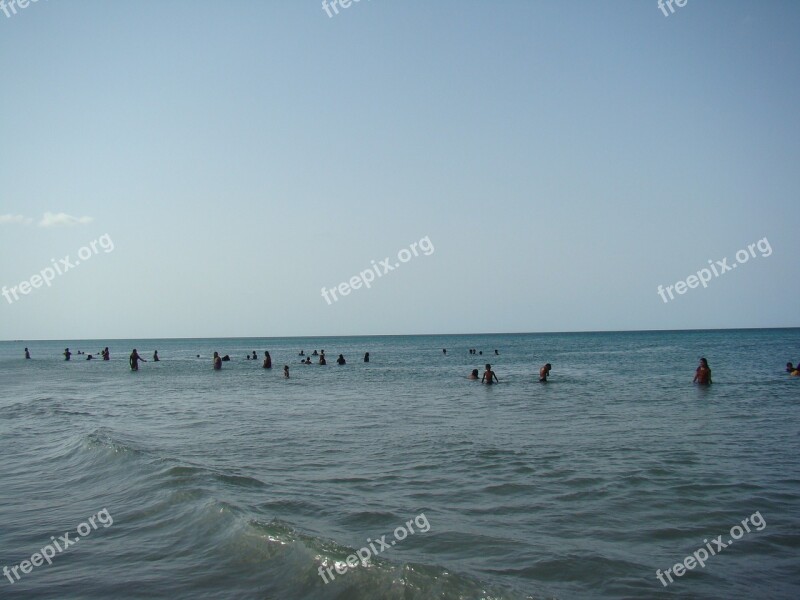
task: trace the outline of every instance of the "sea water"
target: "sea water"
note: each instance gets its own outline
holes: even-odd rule
[[[376,337],[8,342],[0,343],[0,567],[18,568],[0,580],[0,598],[478,599],[483,598],[800,598],[800,427],[800,378],[787,375],[784,364],[800,360],[800,329],[773,330]],[[18,567],[70,531],[71,544],[37,566]],[[715,382],[709,388],[691,385],[700,356],[708,358]],[[62,359],[64,347],[94,354],[109,345],[112,360]],[[473,368],[483,369],[490,362],[501,383],[490,386],[466,379]],[[704,547],[709,559],[678,576],[673,566]],[[299,350],[324,349],[329,365],[300,365]],[[128,356],[134,347],[148,360],[136,373],[128,368]],[[232,356],[217,373],[210,366],[213,351]],[[552,362],[550,383],[538,383],[538,369]],[[370,559],[347,567],[348,557],[366,549]],[[272,355],[273,369],[261,368],[265,349]],[[340,352],[348,359],[343,367],[334,362]],[[711,544],[720,534],[724,549]],[[150,361],[157,348],[161,362]]]

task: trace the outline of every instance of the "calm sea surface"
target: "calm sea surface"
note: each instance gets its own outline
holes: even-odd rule
[[[0,342],[0,566],[10,569],[0,580],[0,598],[340,599],[619,598],[800,598],[800,378],[786,375],[784,363],[800,361],[800,329],[731,331],[380,337]],[[707,545],[718,552],[665,587],[656,576]],[[709,358],[715,384],[703,389],[690,383],[700,355]],[[112,361],[62,360],[64,347],[93,354],[109,345]],[[465,377],[490,361],[501,383],[488,387]],[[325,349],[329,366],[299,364],[299,350]],[[127,357],[134,346],[148,360],[137,374],[129,370]],[[23,562],[49,544],[54,557],[38,566]],[[214,350],[232,356],[219,373],[210,368]],[[380,551],[363,566],[347,557],[363,549]],[[547,361],[554,365],[549,384],[537,383],[538,368]],[[260,368],[265,349],[273,356],[273,370]],[[72,545],[57,552],[55,544],[69,531]],[[753,515],[748,531],[731,529]],[[339,352],[349,360],[345,367],[334,364]],[[283,364],[290,365],[291,379],[282,378]],[[162,362],[148,361],[157,348]],[[259,361],[244,360],[255,349]],[[720,534],[724,549],[711,544]]]

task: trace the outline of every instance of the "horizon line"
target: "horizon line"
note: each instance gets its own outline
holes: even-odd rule
[[[189,340],[222,339],[310,339],[373,337],[433,337],[456,336],[485,336],[508,335],[552,335],[575,334],[628,333],[710,332],[725,331],[800,329],[800,326],[780,326],[776,327],[747,327],[684,329],[598,330],[566,331],[510,332],[462,333],[423,333],[389,334],[328,335],[315,336],[311,335],[293,336],[228,336],[144,338],[130,337],[108,338],[90,338],[30,339],[0,340],[1,343],[44,342],[83,341],[98,341],[103,340],[114,341],[137,340]]]

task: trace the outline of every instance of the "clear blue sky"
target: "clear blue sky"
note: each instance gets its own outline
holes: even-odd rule
[[[0,296],[0,339],[324,335],[798,326],[800,238],[796,221],[800,175],[800,3],[691,0],[666,18],[655,1],[478,1],[362,0],[329,19],[318,0],[116,2],[39,0],[8,18],[0,11],[0,90],[0,286],[13,287],[106,233],[115,250],[100,253],[11,304]],[[772,250],[665,304],[656,291],[726,257],[766,236]],[[426,235],[436,248],[329,305],[320,288],[332,288]],[[68,227],[68,217],[42,218],[46,212],[87,218]]]

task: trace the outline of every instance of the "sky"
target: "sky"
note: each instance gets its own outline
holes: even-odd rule
[[[360,0],[327,13],[319,0],[144,1],[42,0],[23,6],[0,4],[0,287],[0,340],[524,332],[800,326],[797,215],[800,177],[800,2],[691,1],[661,10],[657,0],[597,1]]]

